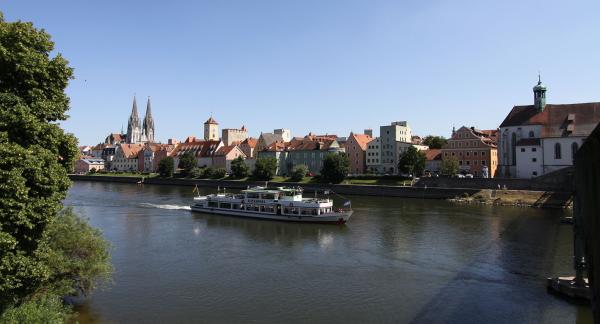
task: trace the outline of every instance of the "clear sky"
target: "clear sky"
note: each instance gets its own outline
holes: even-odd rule
[[[20,20],[31,21],[51,34],[58,50],[70,61],[76,76],[68,88],[71,101],[70,119],[62,125],[78,137],[82,144],[97,144],[110,132],[126,128],[134,93],[138,99],[138,108],[143,116],[147,96],[151,96],[157,139],[184,138],[189,135],[202,136],[203,122],[212,114],[222,128],[247,127],[253,136],[279,128],[290,128],[296,137],[310,132],[346,135],[351,131],[358,132],[372,127],[377,135],[379,126],[397,120],[407,120],[417,135],[437,134],[448,136],[453,126],[467,125],[487,129],[497,127],[513,105],[533,103],[532,89],[540,69],[543,82],[549,87],[548,103],[600,102],[600,1],[558,0],[539,1],[455,0],[438,1],[320,0],[276,0],[152,1],[146,0],[56,1],[4,0],[0,8],[8,21]]]

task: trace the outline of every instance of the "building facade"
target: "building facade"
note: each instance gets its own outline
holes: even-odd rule
[[[211,116],[204,124],[204,140],[207,141],[217,141],[219,140],[218,129],[219,129],[218,122]]]
[[[381,151],[381,145],[380,138],[378,137],[373,139],[367,144],[366,155],[366,164],[367,172],[376,174],[383,173],[380,157]]]
[[[112,170],[121,171],[138,171],[138,156],[139,152],[143,149],[143,144],[118,144],[115,149],[115,155],[111,165]]]
[[[349,160],[350,164],[350,174],[363,174],[367,171],[366,156],[366,152],[368,147],[368,143],[374,139],[370,135],[364,134],[355,134],[351,132],[345,144],[345,150]]]
[[[398,122],[393,122],[389,125],[383,126],[380,127],[380,141],[381,153],[380,151],[381,168],[384,173],[397,174],[398,170],[399,154],[403,152],[404,145],[401,143],[406,143],[411,144],[412,136],[411,129],[406,121],[400,121]]]
[[[495,176],[498,165],[497,145],[494,140],[494,131],[485,131],[479,130],[473,127],[466,127],[464,126],[453,132],[452,136],[442,148],[442,159],[453,158],[458,160],[459,168],[459,172],[466,174],[471,174],[475,177],[483,177],[490,178]]]
[[[534,99],[533,105],[515,106],[510,112],[499,127],[499,176],[513,178],[532,178],[573,165],[573,158],[578,149],[600,121],[600,102],[569,104],[546,104],[546,96],[547,88],[538,78],[538,83],[533,87]]]
[[[221,138],[225,146],[229,146],[235,144],[239,144],[248,138],[248,132],[244,125],[239,129],[234,129],[230,128],[222,130],[222,134]]]

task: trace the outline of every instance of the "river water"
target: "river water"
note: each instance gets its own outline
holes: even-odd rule
[[[194,213],[187,208],[193,195],[190,187],[139,185],[93,182],[75,182],[65,203],[90,220],[112,244],[112,255],[115,268],[114,281],[108,288],[98,291],[77,309],[81,323],[346,323],[592,323],[590,308],[566,301],[548,293],[545,288],[545,277],[571,274],[572,227],[558,222],[568,211],[505,207],[455,205],[446,201],[352,196],[352,206],[355,212],[347,225],[300,224],[235,218]]]

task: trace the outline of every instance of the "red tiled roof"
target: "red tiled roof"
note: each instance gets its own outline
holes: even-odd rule
[[[541,137],[583,136],[590,134],[594,128],[600,121],[600,102],[593,102],[591,103],[565,104],[556,105],[554,104],[547,104],[542,112],[538,112],[533,105],[523,106],[515,106],[499,127],[530,125],[542,125]]]
[[[218,123],[212,116],[203,124],[218,124]]]
[[[120,146],[124,156],[127,158],[133,158],[137,157],[138,153],[143,149],[144,145],[142,144],[121,144]]]
[[[255,148],[258,141],[256,138],[248,137],[250,138],[246,138],[243,142],[242,140],[241,144],[247,145],[252,148]]]
[[[179,156],[186,152],[191,152],[197,157],[205,157],[212,156],[216,151],[221,141],[197,141],[191,142],[181,143],[172,151],[171,156]]]
[[[425,153],[426,159],[426,160],[430,161],[435,160],[441,160],[441,149],[430,149],[423,151]]]
[[[350,136],[351,140],[353,138],[354,140],[360,147],[363,151],[367,149],[367,146],[369,142],[373,139],[371,136],[364,134],[354,134],[354,133]]]
[[[228,146],[223,146],[217,150],[218,151],[214,154],[217,156],[224,156],[226,155],[237,148],[239,149],[237,145],[230,145]]]

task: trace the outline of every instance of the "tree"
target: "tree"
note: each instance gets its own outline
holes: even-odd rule
[[[339,183],[343,181],[348,174],[350,166],[348,158],[344,153],[334,154],[332,153],[327,155],[324,159],[323,164],[321,171],[321,177],[324,182],[333,183]]]
[[[231,162],[231,168],[232,176],[237,179],[239,179],[247,177],[249,173],[249,168],[244,159],[241,155]]]
[[[458,160],[454,157],[450,157],[446,158],[443,158],[441,165],[440,170],[443,175],[449,176],[453,176],[457,174],[459,170],[459,165]]]
[[[0,12],[0,198],[0,314],[9,308],[14,315],[30,301],[53,292],[57,280],[56,266],[64,262],[70,262],[73,254],[61,260],[55,257],[61,253],[49,231],[51,225],[59,224],[64,220],[57,215],[63,207],[61,202],[66,196],[70,183],[67,173],[72,170],[78,151],[75,137],[61,129],[58,122],[67,118],[66,113],[69,107],[69,99],[65,92],[69,80],[73,78],[73,70],[59,53],[52,57],[54,46],[49,35],[42,30],[35,29],[31,23],[21,22],[7,23]],[[76,257],[86,263],[88,255],[84,254]],[[51,295],[50,299],[55,300],[56,295]]]
[[[171,156],[163,158],[159,163],[158,168],[159,175],[162,177],[172,177],[174,172],[174,160]]]
[[[275,176],[277,169],[277,159],[274,157],[263,157],[257,159],[255,164],[255,168],[253,172],[253,177],[258,180],[271,180]]]
[[[227,173],[226,169],[224,168],[216,168],[213,173],[212,176],[212,178],[216,179],[220,179],[225,177]]]
[[[190,172],[189,175],[190,178],[194,178],[198,179],[199,178],[203,178],[204,176],[204,172],[203,168],[194,167]]]
[[[293,167],[290,179],[295,182],[299,182],[300,181],[308,174],[309,170],[307,166],[303,164],[301,164]]]
[[[188,151],[183,154],[180,159],[178,164],[178,168],[182,169],[181,173],[185,176],[188,176],[193,168],[197,167],[197,161],[193,154],[192,153]]]
[[[405,174],[409,174],[413,176],[420,176],[423,172],[425,168],[426,161],[426,157],[424,153],[419,151],[413,146],[410,146],[401,156],[398,164],[398,168],[400,172]]]
[[[438,136],[428,135],[423,140],[423,144],[428,145],[430,150],[431,149],[440,149],[447,143],[447,139],[446,138],[442,136]]]

